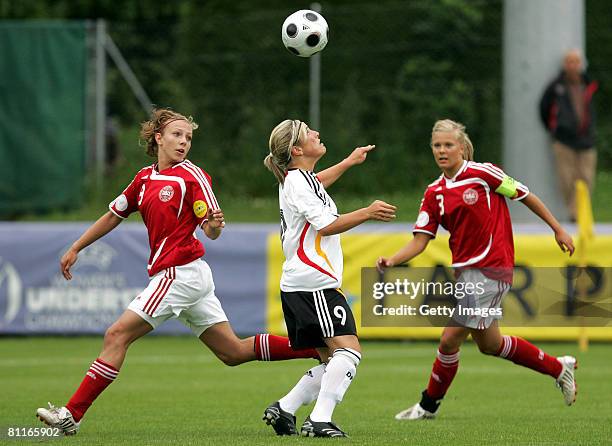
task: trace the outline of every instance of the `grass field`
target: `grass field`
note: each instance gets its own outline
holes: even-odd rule
[[[344,401],[336,410],[334,418],[351,436],[345,443],[365,445],[433,445],[502,444],[525,445],[610,444],[612,440],[612,345],[593,344],[587,353],[579,354],[575,344],[543,344],[544,349],[555,355],[568,353],[577,355],[580,366],[578,371],[579,395],[576,406],[564,407],[561,393],[549,378],[500,359],[482,356],[471,343],[463,348],[459,372],[436,420],[400,423],[392,418],[395,413],[415,402],[426,384],[435,349],[435,343],[364,343],[362,361],[355,380]],[[90,409],[77,436],[47,441],[73,445],[225,445],[311,444],[319,439],[277,437],[260,419],[263,409],[284,394],[315,361],[308,360],[268,363],[252,363],[233,368],[224,366],[196,341],[185,337],[147,337],[134,345],[118,378]],[[6,441],[7,427],[42,427],[34,415],[35,409],[49,400],[61,406],[70,397],[101,346],[101,338],[0,338],[0,381],[2,400],[0,407],[0,444],[40,444],[41,439]],[[308,413],[307,407],[297,413],[299,424]]]

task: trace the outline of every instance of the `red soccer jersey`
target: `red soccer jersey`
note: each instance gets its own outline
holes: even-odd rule
[[[147,267],[149,275],[153,276],[160,271],[172,266],[184,265],[203,256],[205,251],[203,245],[195,236],[196,227],[201,226],[205,219],[208,209],[220,209],[212,189],[210,175],[186,159],[185,161],[159,172],[156,169],[156,164],[140,169],[133,180],[119,196],[109,204],[109,209],[120,218],[127,218],[132,212],[139,211],[147,228],[151,253]]]
[[[442,175],[427,187],[413,232],[424,232],[435,237],[439,224],[450,233],[449,245],[452,255],[452,267],[488,268],[509,271],[514,265],[514,250],[511,220],[504,195],[495,192],[500,186],[506,174],[499,168],[489,163],[464,162],[458,173],[452,179]],[[520,200],[526,197],[530,191],[523,185],[516,182],[517,195],[512,199]],[[500,279],[508,281],[508,275]]]

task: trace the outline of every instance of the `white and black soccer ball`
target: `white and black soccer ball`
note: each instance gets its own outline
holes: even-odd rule
[[[294,54],[300,57],[309,57],[323,50],[328,42],[329,29],[326,21],[322,15],[317,12],[310,10],[299,10],[288,16],[284,22],[282,28],[282,40],[286,48]]]

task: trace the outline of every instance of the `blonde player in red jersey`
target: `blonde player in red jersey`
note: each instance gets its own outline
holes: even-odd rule
[[[214,284],[210,268],[201,258],[205,253],[203,245],[194,235],[198,225],[210,240],[218,238],[225,225],[224,217],[212,189],[211,178],[206,172],[186,159],[191,147],[193,132],[198,126],[191,118],[168,109],[157,109],[141,127],[141,137],[147,144],[147,154],[158,159],[156,163],[140,170],[129,185],[109,206],[110,210],[99,219],[73,244],[60,261],[61,272],[68,281],[72,278],[71,268],[77,260],[79,252],[115,228],[132,212],[139,211],[148,232],[151,253],[147,267],[150,278],[149,285],[129,304],[128,308],[105,333],[102,351],[87,372],[80,386],[65,407],[38,408],[37,415],[43,422],[59,429],[66,435],[76,434],[83,416],[98,395],[117,377],[131,343],[148,333],[167,320],[178,317],[223,363],[232,366],[254,360],[277,360],[299,358],[320,358],[314,349],[294,351],[285,337],[262,334],[240,340],[233,331],[214,291]]]
[[[458,274],[458,280],[483,285],[481,296],[476,298],[478,307],[495,309],[499,307],[512,282],[512,269],[514,265],[514,250],[511,221],[505,198],[521,201],[554,231],[555,239],[562,251],[573,254],[574,246],[571,238],[539,198],[524,186],[490,163],[473,162],[473,146],[462,124],[449,120],[439,120],[432,129],[431,146],[436,163],[443,174],[426,189],[414,230],[414,238],[392,257],[380,257],[377,262],[378,269],[391,267],[409,261],[424,251],[440,225],[449,231],[453,266]],[[570,405],[575,401],[576,389],[574,374],[576,359],[570,356],[552,357],[522,338],[501,335],[497,320],[500,316],[493,315],[486,317],[455,318],[453,326],[447,326],[443,331],[427,389],[423,391],[421,401],[396,415],[397,420],[410,420],[433,418],[458,369],[460,346],[470,333],[482,353],[504,358],[552,377],[563,393],[566,405]]]

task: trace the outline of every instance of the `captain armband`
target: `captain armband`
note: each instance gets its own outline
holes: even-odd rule
[[[501,183],[495,192],[499,194],[512,199],[516,197],[517,193],[518,182],[511,177],[505,174]]]

